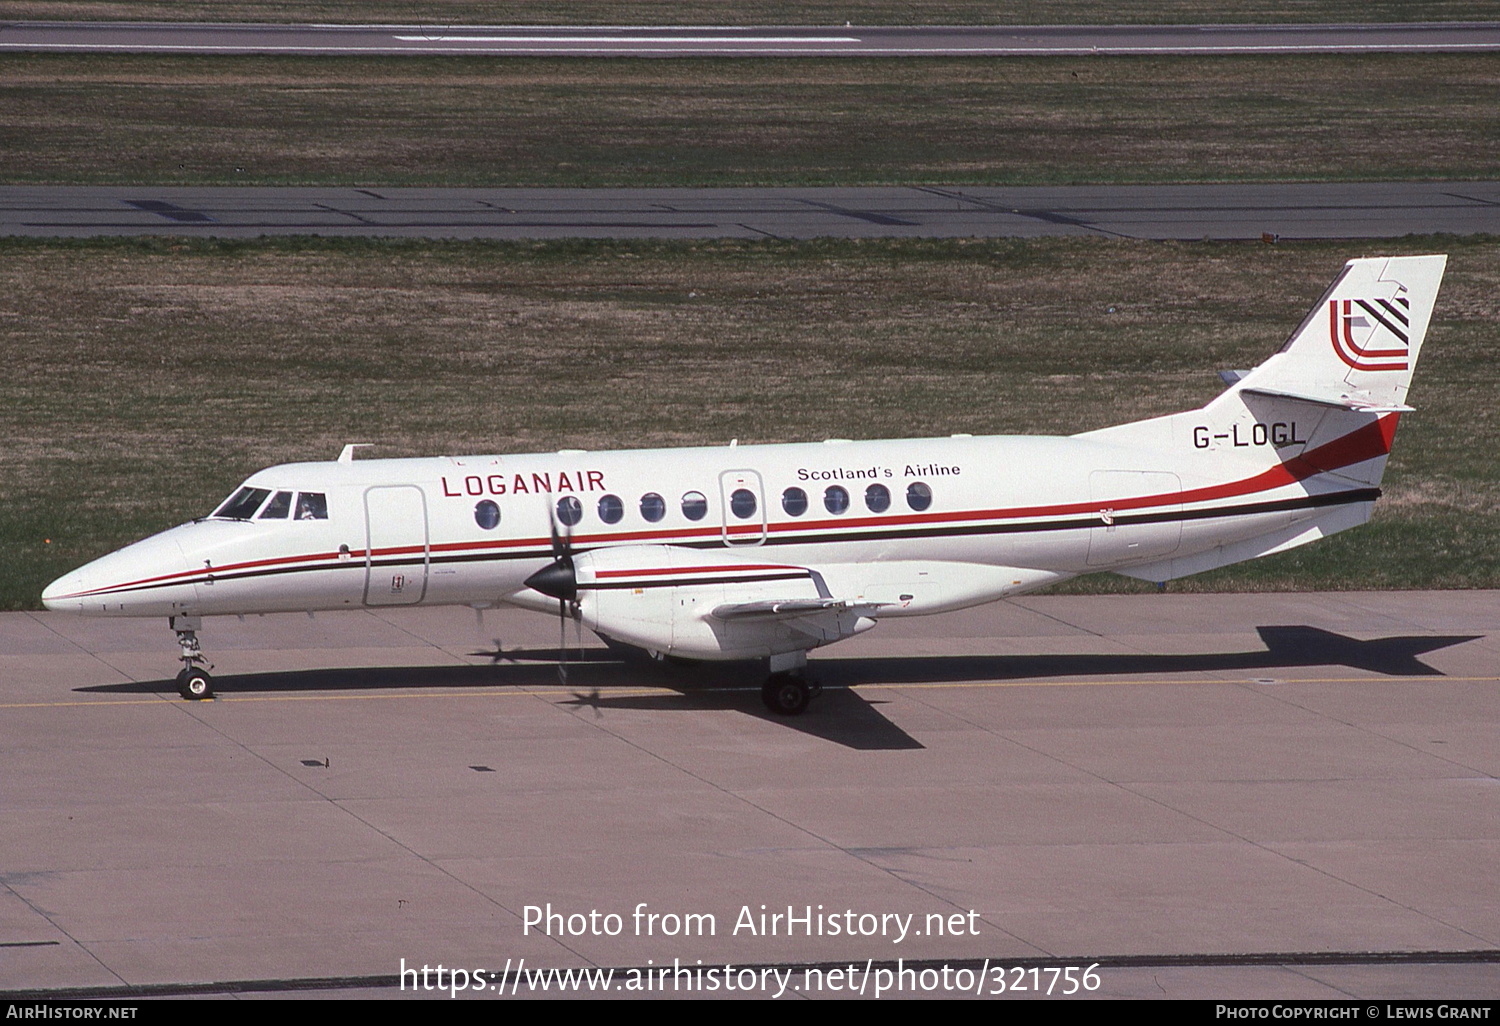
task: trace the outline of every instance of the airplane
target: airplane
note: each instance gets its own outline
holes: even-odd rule
[[[438,605],[484,608],[506,603],[572,619],[609,642],[675,660],[768,660],[762,700],[774,714],[801,714],[818,691],[806,672],[808,651],[873,629],[882,619],[942,613],[1025,593],[1083,574],[1107,571],[1159,583],[1293,548],[1369,521],[1443,274],[1446,255],[1351,259],[1280,350],[1252,370],[1220,372],[1228,387],[1203,408],[1065,437],[1013,436],[926,438],[595,452],[357,460],[351,444],[335,460],[275,466],[255,473],[209,514],[108,554],[49,584],[42,596],[46,608],[95,617],[167,617],[181,648],[178,688],[186,699],[210,699],[215,691],[198,633],[207,616]]]

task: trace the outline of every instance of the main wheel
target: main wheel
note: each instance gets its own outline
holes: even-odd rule
[[[180,693],[187,700],[205,700],[213,697],[213,690],[212,679],[209,673],[203,670],[195,668],[186,668],[178,674],[177,681]]]
[[[797,715],[806,710],[811,697],[811,690],[802,678],[784,673],[772,674],[762,687],[762,696],[764,704],[773,713],[786,716]]]

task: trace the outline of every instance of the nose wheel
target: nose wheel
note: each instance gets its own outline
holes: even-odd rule
[[[211,699],[214,695],[211,675],[201,668],[185,667],[176,677],[179,692],[184,699],[195,700]]]
[[[178,674],[176,680],[179,692],[183,698],[190,700],[212,699],[214,693],[211,675],[208,671],[211,667],[203,653],[196,632],[201,626],[201,617],[169,617],[169,623],[175,633],[180,646],[183,668]]]

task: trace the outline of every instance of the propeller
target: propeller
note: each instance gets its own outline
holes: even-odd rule
[[[577,578],[571,542],[571,524],[566,532],[560,531],[555,508],[549,505],[549,530],[553,562],[530,576],[523,583],[542,594],[558,599],[559,621],[559,682],[567,684],[566,647],[566,626],[569,618],[578,620],[580,611],[577,599]]]

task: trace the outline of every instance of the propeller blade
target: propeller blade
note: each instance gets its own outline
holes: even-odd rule
[[[555,510],[549,505],[549,531],[554,562],[529,576],[524,583],[529,587],[547,596],[558,599],[562,602],[574,602],[577,596],[577,581],[571,545],[571,531],[560,532]]]
[[[526,586],[544,595],[558,600],[559,629],[558,670],[560,683],[567,683],[567,649],[566,624],[570,616],[578,623],[579,647],[581,651],[581,607],[578,601],[578,583],[571,542],[571,524],[565,524],[566,531],[559,529],[558,508],[548,505],[549,533],[553,562],[527,577],[524,582]]]
[[[559,684],[566,685],[568,681],[567,668],[566,633],[567,613],[567,605],[566,600],[559,598],[559,649],[558,668]]]
[[[549,505],[548,510],[550,541],[554,562],[529,576],[524,583],[529,587],[545,595],[559,599],[559,619],[558,673],[560,683],[567,684],[567,652],[566,625],[570,614],[579,620],[577,577],[572,553],[570,524],[567,532],[560,532],[556,507]]]

